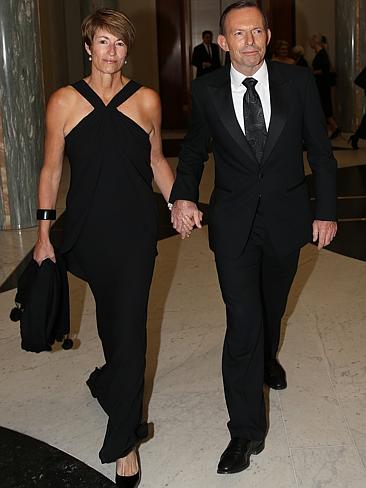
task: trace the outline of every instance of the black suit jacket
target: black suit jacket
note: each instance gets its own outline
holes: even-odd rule
[[[38,352],[51,350],[51,346],[55,341],[62,341],[65,335],[69,333],[70,328],[69,305],[69,290],[66,266],[61,255],[56,253],[56,264],[49,259],[44,260],[40,267],[32,258],[19,279],[15,302],[19,305],[21,312],[20,320],[21,346],[25,351]]]
[[[209,207],[209,231],[210,247],[215,253],[235,257],[240,255],[247,241],[260,197],[263,215],[270,239],[278,255],[285,255],[309,242],[312,236],[312,217],[304,171],[303,154],[303,140],[307,148],[309,162],[316,179],[316,219],[336,220],[336,161],[333,157],[317,89],[313,75],[307,68],[268,62],[271,105],[271,119],[262,164],[258,163],[237,121],[232,100],[229,65],[193,82],[192,89],[193,104],[191,124],[181,150],[176,180],[170,198],[171,203],[180,198],[197,202],[199,185],[205,161],[208,159],[208,147],[211,137],[215,162],[215,184]]]
[[[192,59],[192,65],[197,68],[197,78],[203,75],[211,72],[215,70],[221,66],[220,58],[219,53],[219,46],[213,42],[211,45],[212,59],[209,55],[203,42],[195,47],[193,52]],[[202,63],[204,62],[210,62],[211,66],[207,68],[203,68]]]

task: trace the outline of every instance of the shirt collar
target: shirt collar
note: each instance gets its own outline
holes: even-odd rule
[[[266,62],[263,62],[262,66],[258,69],[258,71],[251,76],[253,78],[257,80],[259,84],[265,83],[268,82],[268,70]],[[231,63],[230,77],[231,75],[231,82],[234,86],[239,88],[242,84],[243,80],[249,76],[244,75],[234,68],[234,67]]]

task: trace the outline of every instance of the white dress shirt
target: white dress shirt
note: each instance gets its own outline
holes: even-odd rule
[[[243,98],[246,91],[246,87],[242,83],[247,76],[244,75],[238,71],[231,64],[230,78],[231,76],[231,90],[235,113],[239,124],[245,135],[243,111]],[[255,88],[260,98],[263,110],[266,127],[268,132],[271,115],[271,107],[268,74],[267,64],[264,62],[257,72],[251,77],[257,80]]]

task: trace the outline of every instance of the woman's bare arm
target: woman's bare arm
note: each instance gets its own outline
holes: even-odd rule
[[[64,129],[67,116],[67,88],[63,88],[54,93],[51,97],[48,104],[46,114],[46,122],[44,160],[40,175],[39,183],[38,200],[39,208],[48,209],[54,209],[56,205],[56,201],[61,177],[64,152]],[[36,243],[33,258],[40,264],[44,259],[49,258],[55,261],[54,251],[49,239],[49,234],[51,223],[49,220],[40,220],[38,230],[38,239]]]

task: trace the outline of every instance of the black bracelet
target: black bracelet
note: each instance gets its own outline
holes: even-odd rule
[[[37,220],[56,220],[56,210],[54,209],[37,209]]]

